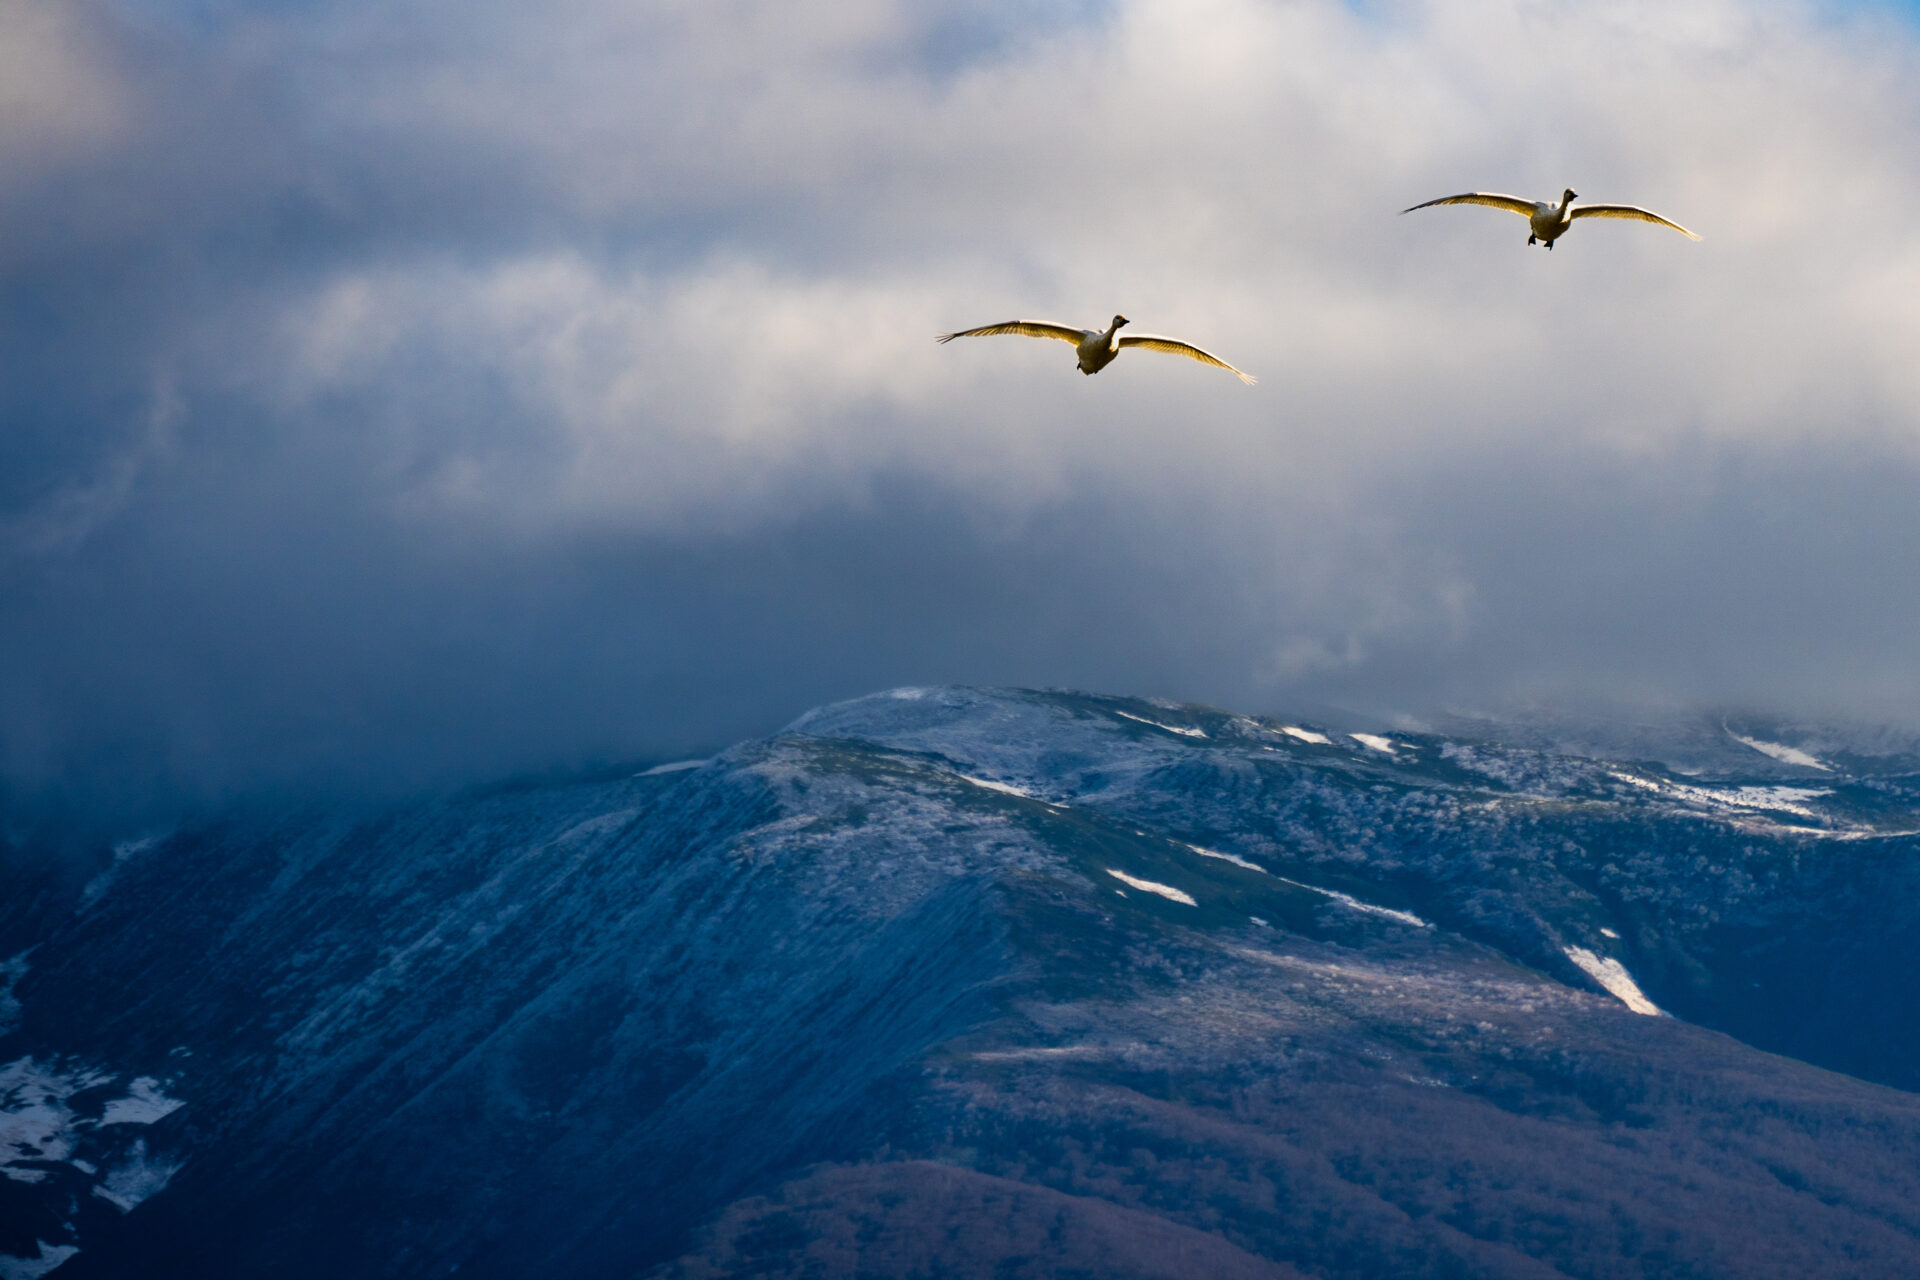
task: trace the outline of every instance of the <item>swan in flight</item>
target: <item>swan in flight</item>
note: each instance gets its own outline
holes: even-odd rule
[[[1130,322],[1123,315],[1115,315],[1106,330],[1087,330],[1045,321],[1017,320],[936,336],[936,342],[945,343],[956,338],[1010,334],[1063,340],[1074,344],[1078,355],[1078,366],[1083,374],[1092,375],[1111,363],[1122,348],[1137,347],[1176,354],[1227,370],[1251,386],[1257,380],[1209,352],[1177,339],[1147,334],[1119,335],[1118,330]]]
[[[1635,219],[1669,227],[1698,242],[1700,236],[1668,219],[1645,209],[1629,205],[1600,204],[1572,207],[1577,192],[1568,187],[1557,205],[1550,201],[1530,201],[1503,194],[1474,192],[1431,200],[1402,211],[1404,213],[1436,205],[1475,204],[1504,209],[1528,217],[1532,231],[1527,244],[1543,242],[1548,250],[1552,249],[1556,239],[1566,232],[1574,220],[1586,217]]]

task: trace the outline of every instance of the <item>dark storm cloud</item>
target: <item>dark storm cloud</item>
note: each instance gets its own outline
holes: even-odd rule
[[[827,699],[899,682],[1066,684],[1269,707],[1307,698],[1411,713],[1569,695],[1743,703],[1815,713],[1920,716],[1920,685],[1905,656],[1920,610],[1902,575],[1919,533],[1908,496],[1920,474],[1920,239],[1888,211],[1913,207],[1920,146],[1911,32],[1883,17],[1765,4],[1352,6],[1231,0],[1025,7],[708,3],[149,5],[0,0],[0,679],[0,774],[16,806],[51,797],[131,816],[269,785],[392,790],[588,760],[707,749]],[[1027,313],[1091,322],[1114,312],[1206,344],[1264,378],[1253,392],[1215,371],[1140,355],[1084,380],[1064,347],[1006,340],[935,347],[935,331]],[[1584,223],[1552,256],[1524,249],[1520,221],[1485,210],[1392,211],[1466,185],[1554,192],[1570,180],[1592,198],[1644,200],[1707,233],[1699,246],[1646,226]]]

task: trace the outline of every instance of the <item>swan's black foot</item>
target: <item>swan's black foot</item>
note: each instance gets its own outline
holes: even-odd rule
[[[1544,245],[1550,252],[1554,247],[1554,242],[1549,241]]]
[[[1527,243],[1530,247],[1537,243],[1537,236],[1530,235]]]

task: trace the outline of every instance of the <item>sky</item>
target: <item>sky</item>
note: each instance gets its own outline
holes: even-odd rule
[[[1534,0],[1060,0],[1056,3],[388,0],[0,0],[0,805],[135,823],[276,788],[389,794],[608,760],[665,758],[772,731],[811,705],[909,682],[1065,686],[1274,711],[1329,704],[1404,718],[1578,702],[1742,708],[1919,725],[1920,523],[1920,45],[1912,6],[1688,0],[1590,5]],[[1005,337],[935,345],[936,333],[1023,316],[1095,326],[1112,315],[1201,344],[1261,378],[1254,389],[1203,365],[1137,351],[1087,379],[1065,345]],[[1399,209],[1461,190],[1552,196],[1571,185],[1587,200],[1646,204],[1702,233],[1700,243],[1636,222],[1583,222],[1547,254],[1514,216],[1483,208]]]

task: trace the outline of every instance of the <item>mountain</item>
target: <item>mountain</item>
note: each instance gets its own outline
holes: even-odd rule
[[[0,1277],[647,1276],[1900,1276],[1920,1275],[1919,760],[1735,725],[1702,728],[1669,763],[1568,750],[1534,734],[1359,732],[1150,701],[1053,692],[903,689],[827,708],[710,760],[483,791],[367,813],[239,811],[119,845],[79,877],[13,871],[0,919]]]

